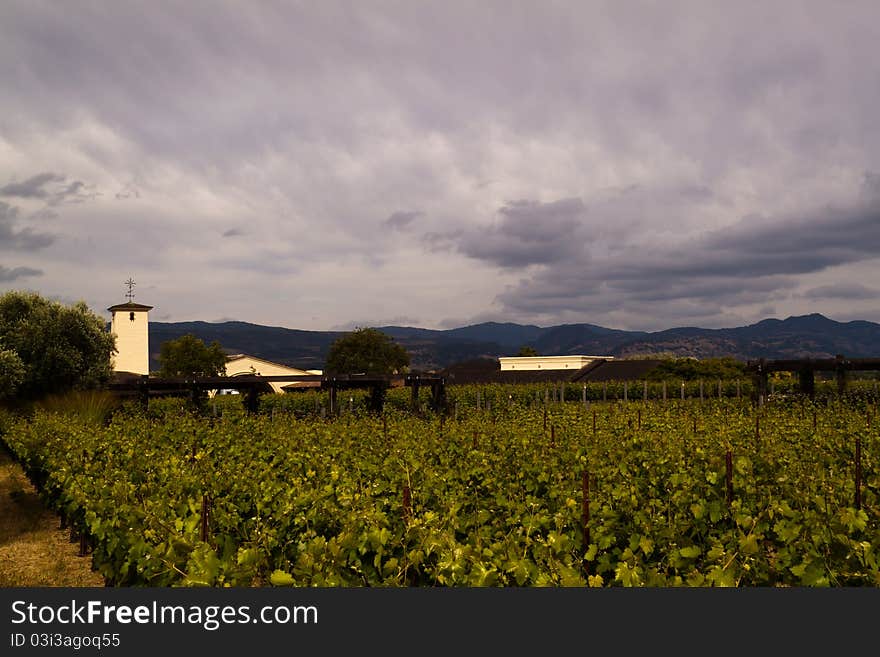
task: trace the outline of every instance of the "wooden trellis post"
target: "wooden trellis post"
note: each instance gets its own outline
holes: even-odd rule
[[[590,532],[590,497],[589,474],[589,470],[585,469],[582,474],[582,518],[583,540],[583,549],[585,553],[588,549],[591,541]]]
[[[207,495],[203,495],[201,505],[200,528],[200,540],[203,542],[207,542],[208,536],[210,504]]]
[[[411,493],[409,485],[405,485],[403,489],[403,498],[402,502],[403,510],[403,519],[405,524],[408,525],[412,516],[411,497]]]
[[[733,500],[733,474],[732,453],[729,447],[725,454],[726,474],[726,483],[727,493],[726,497],[727,505],[730,506]]]

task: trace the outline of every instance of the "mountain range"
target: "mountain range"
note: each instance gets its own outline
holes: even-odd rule
[[[542,327],[509,323],[488,322],[447,330],[394,326],[377,327],[409,351],[412,369],[440,369],[455,363],[476,358],[514,355],[523,346],[531,347],[544,356],[576,354],[627,357],[661,354],[702,358],[728,356],[743,360],[766,358],[828,358],[840,353],[852,358],[880,356],[880,324],[860,320],[839,323],[818,313],[784,319],[766,319],[751,325],[735,328],[713,329],[682,327],[653,332],[617,330],[586,323]],[[242,353],[304,369],[322,369],[330,344],[343,335],[344,331],[307,331],[232,321],[212,323],[197,321],[168,323],[150,322],[149,329],[151,370],[158,369],[158,356],[161,343],[190,333],[209,343],[216,340],[229,353]]]

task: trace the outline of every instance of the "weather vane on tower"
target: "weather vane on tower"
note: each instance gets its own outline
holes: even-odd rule
[[[131,277],[124,283],[128,286],[128,291],[126,296],[129,302],[133,302],[134,294],[133,289],[136,284]]]

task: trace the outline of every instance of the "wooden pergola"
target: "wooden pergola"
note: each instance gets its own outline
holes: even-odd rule
[[[799,377],[799,388],[801,392],[813,398],[815,394],[815,371],[835,372],[836,378],[838,393],[845,392],[847,381],[847,373],[851,371],[873,371],[880,370],[880,358],[854,358],[850,359],[838,354],[835,358],[819,359],[787,359],[773,360],[761,359],[754,361],[748,361],[746,369],[752,373],[755,384],[756,394],[763,399],[767,396],[769,374],[773,372],[784,371],[797,373]]]
[[[337,375],[280,375],[276,376],[242,375],[226,377],[157,378],[144,375],[131,381],[111,383],[109,389],[119,394],[137,396],[144,406],[148,405],[150,397],[161,396],[188,396],[194,403],[200,404],[208,390],[233,389],[243,394],[245,407],[249,413],[259,410],[259,395],[270,390],[269,382],[319,382],[321,390],[329,390],[329,412],[334,414],[339,412],[338,395],[339,390],[370,388],[370,410],[381,413],[387,389],[395,385],[411,387],[412,409],[417,412],[420,388],[431,389],[430,406],[434,411],[446,412],[446,382],[444,377],[427,374],[414,373],[405,375],[373,375],[359,374]]]

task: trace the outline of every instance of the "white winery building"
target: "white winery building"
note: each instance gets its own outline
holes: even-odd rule
[[[113,364],[112,368],[114,372],[124,372],[144,375],[149,374],[149,350],[148,313],[153,307],[130,301],[107,308],[112,313],[111,328],[111,333],[115,336],[117,352],[113,358]]]
[[[498,358],[501,371],[564,370],[576,371],[597,360],[613,360],[613,356],[569,355],[560,355],[558,356],[503,357]]]

